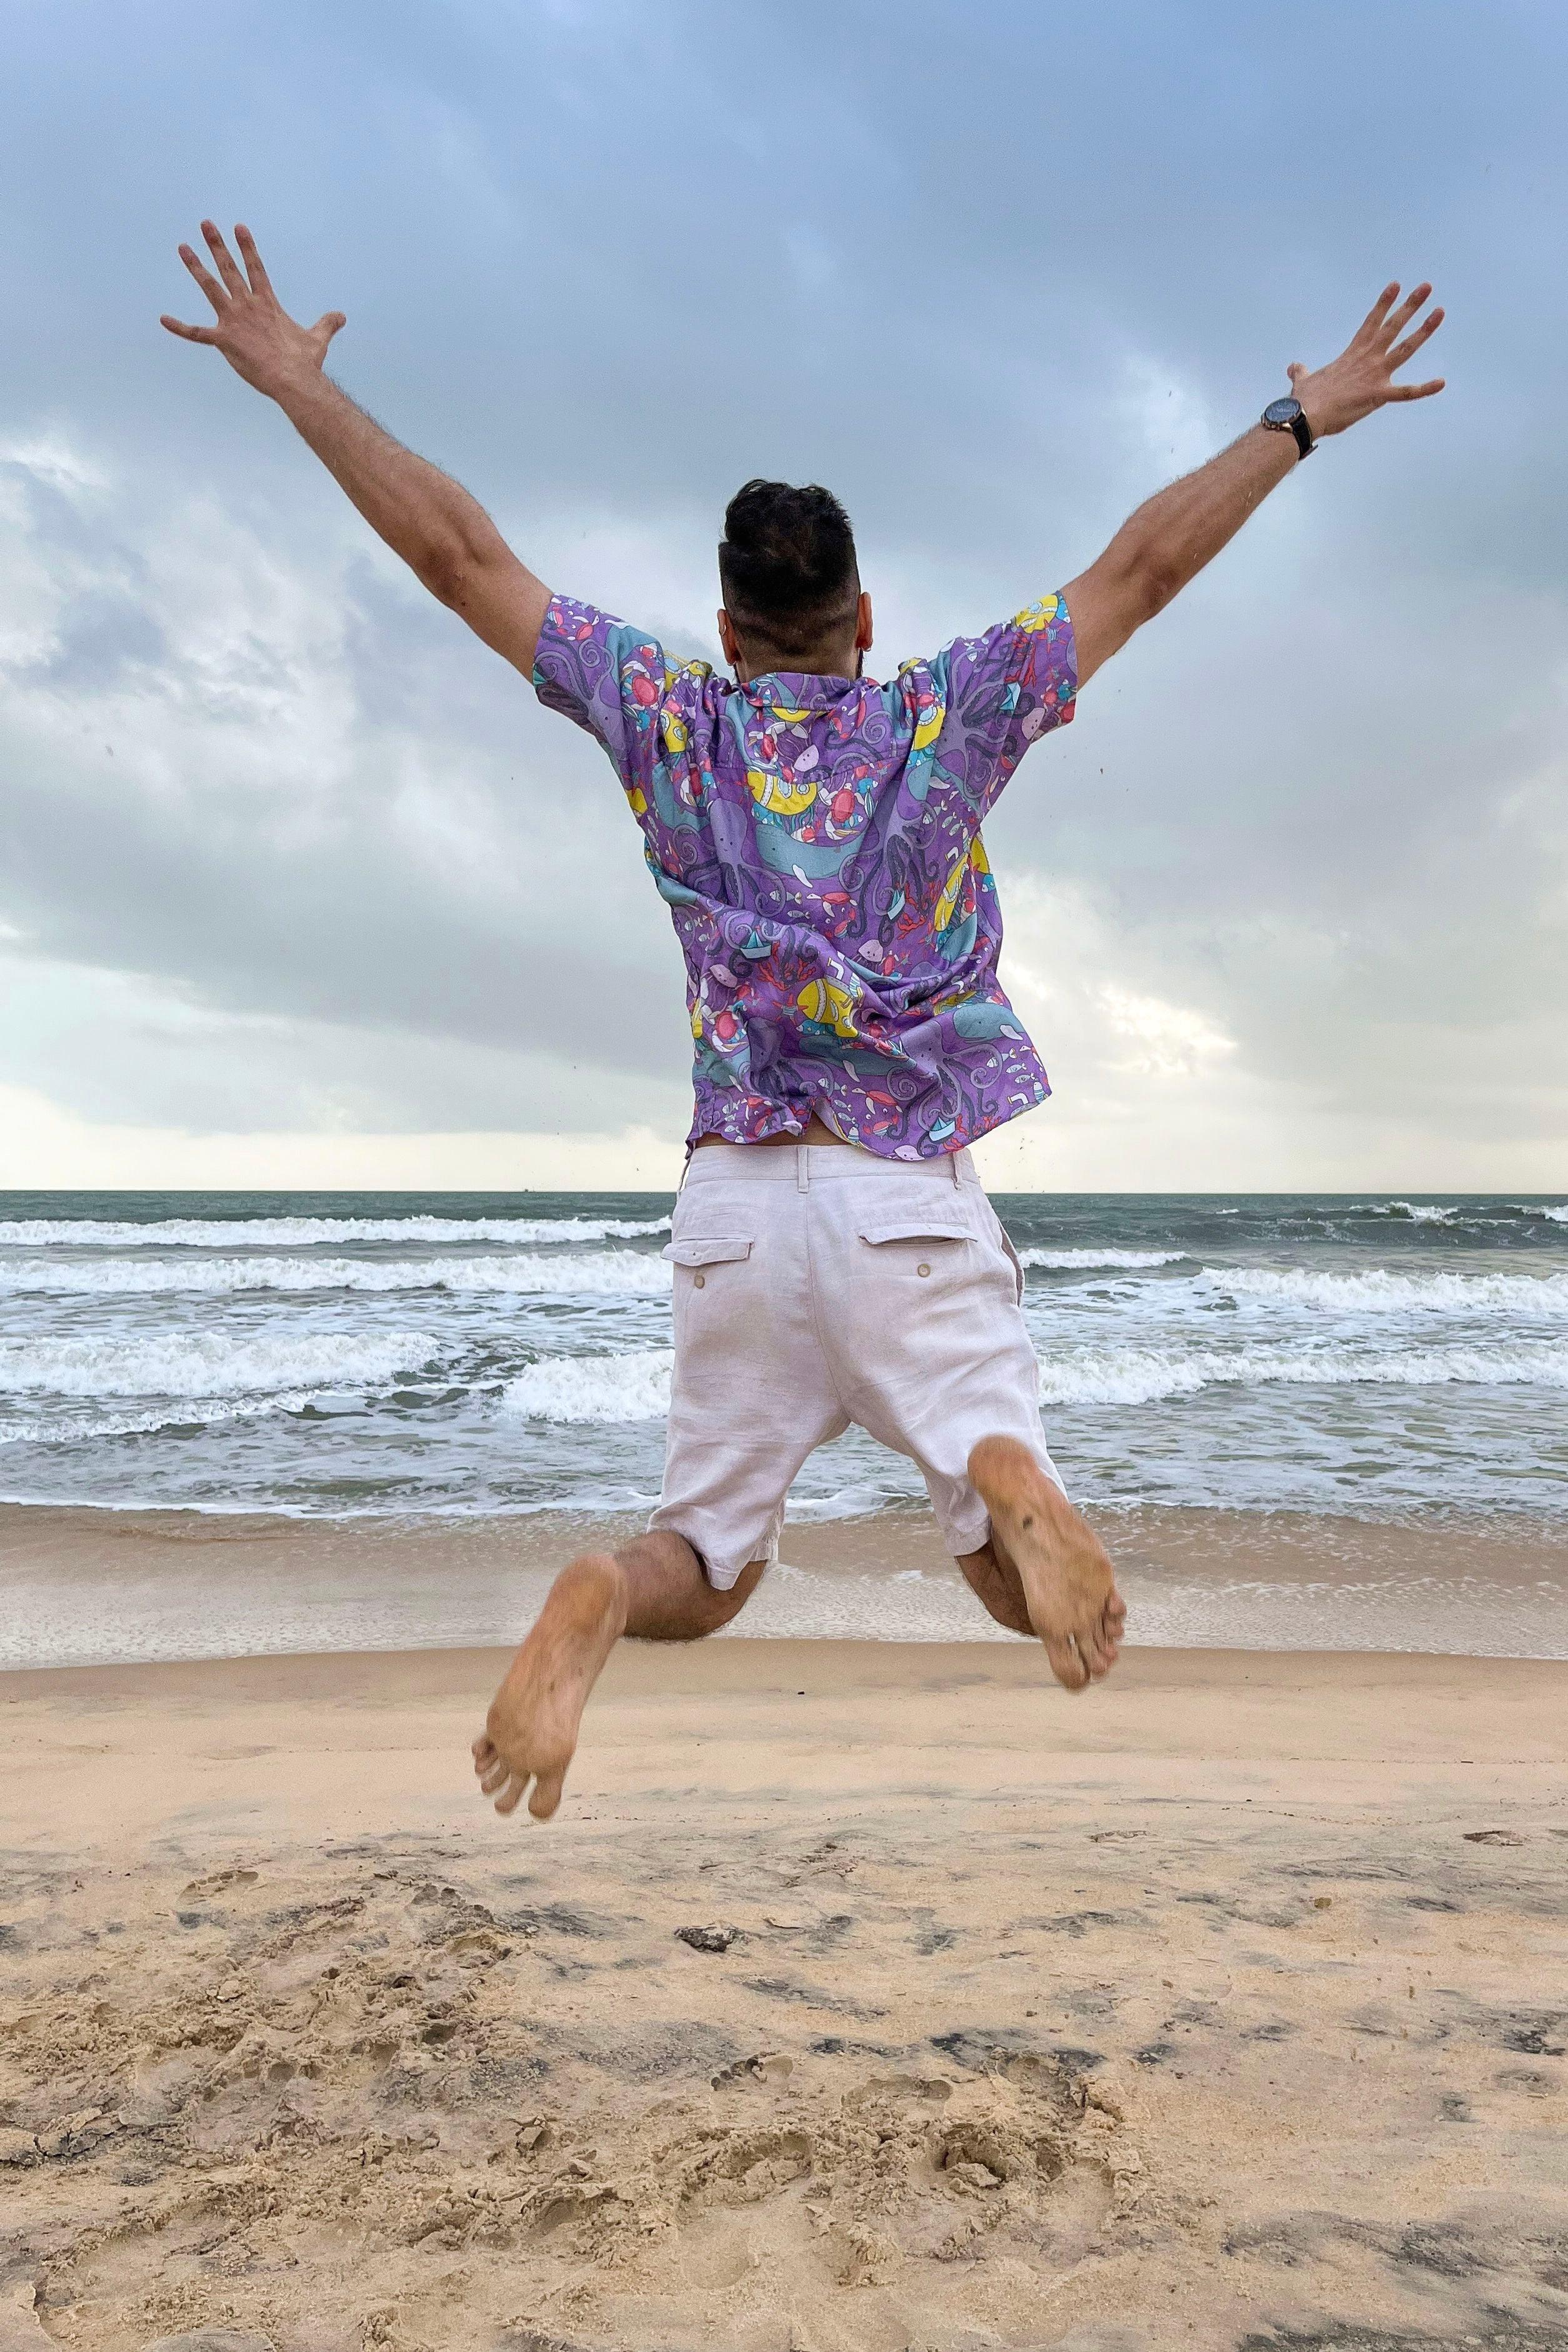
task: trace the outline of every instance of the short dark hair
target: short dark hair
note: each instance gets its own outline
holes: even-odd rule
[[[861,587],[852,530],[844,507],[831,493],[816,484],[800,487],[757,478],[746,483],[728,504],[718,557],[725,605],[740,634],[783,656],[813,655],[852,620]]]

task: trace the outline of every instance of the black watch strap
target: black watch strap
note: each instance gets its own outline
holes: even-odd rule
[[[1309,456],[1316,446],[1309,425],[1300,403],[1291,396],[1270,403],[1263,412],[1260,421],[1267,429],[1290,432],[1293,436],[1301,458]]]

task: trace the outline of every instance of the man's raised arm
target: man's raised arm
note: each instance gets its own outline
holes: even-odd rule
[[[1286,421],[1279,430],[1259,424],[1199,470],[1170,486],[1134,512],[1094,564],[1064,590],[1075,641],[1080,685],[1170,601],[1235,535],[1263,499],[1297,465],[1303,451]],[[1337,435],[1385,404],[1427,398],[1443,388],[1442,378],[1413,385],[1395,385],[1393,376],[1435,332],[1445,313],[1436,309],[1411,333],[1405,332],[1433,290],[1422,283],[1396,309],[1400,287],[1387,286],[1344,352],[1317,372],[1293,362],[1287,372],[1312,443]]]
[[[550,592],[512,553],[485,510],[462,487],[399,444],[323,373],[327,348],[346,320],[341,312],[329,312],[308,329],[288,317],[277,299],[248,228],[239,226],[234,234],[246,267],[242,271],[214,222],[201,225],[217,272],[215,278],[188,245],[179,254],[217,314],[214,326],[189,326],[165,314],[162,322],[172,334],[216,348],[246,383],[276,401],[378,535],[410,565],[422,583],[492,647],[530,676]]]

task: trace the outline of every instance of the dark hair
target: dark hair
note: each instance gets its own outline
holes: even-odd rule
[[[757,478],[747,483],[728,503],[718,556],[725,604],[739,634],[783,656],[805,656],[821,651],[825,641],[852,623],[859,593],[859,574],[852,526],[841,501],[818,485],[798,487]]]

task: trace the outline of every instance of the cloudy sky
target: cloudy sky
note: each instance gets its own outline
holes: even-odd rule
[[[1332,356],[1386,278],[1432,278],[1451,315],[1431,355],[1450,389],[1325,446],[1202,581],[1086,689],[1074,727],[1030,754],[987,831],[1009,924],[1005,976],[1053,1072],[1055,1101],[986,1147],[994,1182],[1071,1187],[1560,1189],[1568,1179],[1568,534],[1564,534],[1568,15],[1553,5],[1320,5],[1311,16],[1218,0],[1061,9],[1011,0],[345,0],[332,6],[74,0],[12,15],[0,142],[0,1184],[663,1185],[678,1166],[688,1050],[676,949],[607,763],[399,572],[279,416],[211,355],[162,334],[159,311],[205,315],[173,252],[204,213],[249,222],[291,308],[347,311],[333,372],[396,433],[465,480],[549,582],[713,654],[714,542],[725,499],[752,473],[827,481],[851,508],[885,665],[999,616],[1085,566],[1131,506],[1251,422],[1291,362]]]

